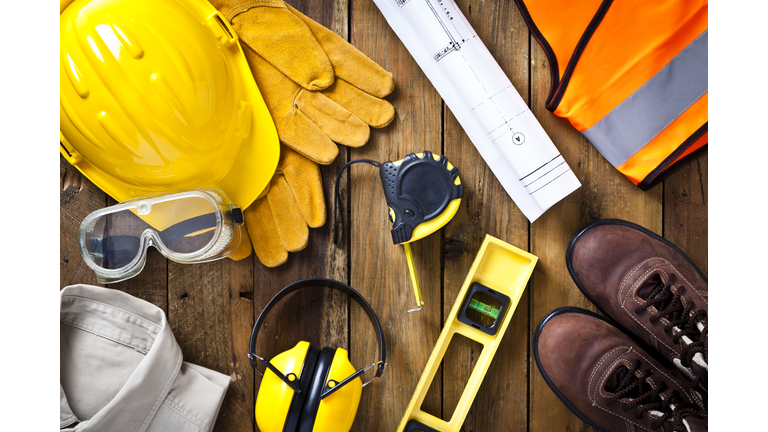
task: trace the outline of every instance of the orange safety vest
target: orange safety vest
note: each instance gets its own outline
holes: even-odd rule
[[[708,133],[708,0],[621,1],[603,0],[515,0],[531,32],[544,50],[550,62],[551,86],[545,108],[566,119],[590,141],[609,162],[643,190],[651,188],[679,168],[707,151]]]

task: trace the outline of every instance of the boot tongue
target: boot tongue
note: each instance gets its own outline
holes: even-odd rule
[[[604,389],[611,393],[616,393],[621,382],[630,370],[625,366],[620,366],[611,374],[605,384]]]
[[[650,296],[652,292],[658,285],[662,283],[660,276],[657,274],[653,274],[651,277],[644,281],[640,288],[638,289],[637,294],[642,300],[648,301]]]
[[[615,393],[622,389],[620,388],[622,381],[626,378],[630,371],[624,364],[615,369],[606,381],[604,388],[607,392]],[[634,399],[640,396],[642,394],[652,389],[650,385],[646,380],[641,385],[634,388],[628,393],[623,396],[627,398]],[[633,375],[625,385],[628,386],[635,383],[639,378]]]
[[[637,296],[644,300],[649,301],[664,296],[668,290],[659,289],[665,285],[659,274],[653,274],[650,278],[645,281],[637,291]],[[659,312],[669,307],[673,300],[673,295],[668,295],[666,299],[654,306]],[[666,316],[670,321],[679,319],[682,315],[682,311],[679,310],[672,313],[671,316]]]

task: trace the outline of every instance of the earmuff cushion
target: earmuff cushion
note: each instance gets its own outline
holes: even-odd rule
[[[320,398],[326,382],[337,349],[329,347],[324,347],[320,353],[315,368],[315,372],[312,377],[312,381],[308,390],[299,421],[298,432],[312,432],[321,399]]]
[[[299,422],[306,397],[313,379],[316,366],[320,351],[310,344],[300,373],[299,384],[301,390],[301,394],[294,394],[284,425],[283,432],[297,432]]]

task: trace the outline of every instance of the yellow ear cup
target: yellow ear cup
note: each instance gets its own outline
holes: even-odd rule
[[[359,404],[362,388],[362,380],[358,377],[339,390],[320,401],[312,432],[345,432],[351,429]],[[339,383],[356,371],[348,359],[348,352],[341,348],[336,348],[331,366],[326,379],[324,389],[331,388]]]
[[[258,393],[255,408],[255,418],[260,431],[265,432],[283,432],[285,424],[288,418],[295,392],[275,374],[268,368],[264,373]],[[309,371],[302,371],[310,346],[309,342],[301,341],[293,348],[277,355],[269,362],[290,379],[293,378],[298,383],[303,373],[314,373],[314,367]],[[298,407],[299,412],[302,407]]]

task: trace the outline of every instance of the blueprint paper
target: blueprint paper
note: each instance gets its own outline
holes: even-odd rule
[[[456,5],[453,0],[373,0],[388,22],[444,100],[505,190],[528,219],[533,222],[550,207],[581,186],[578,180],[519,94]]]

